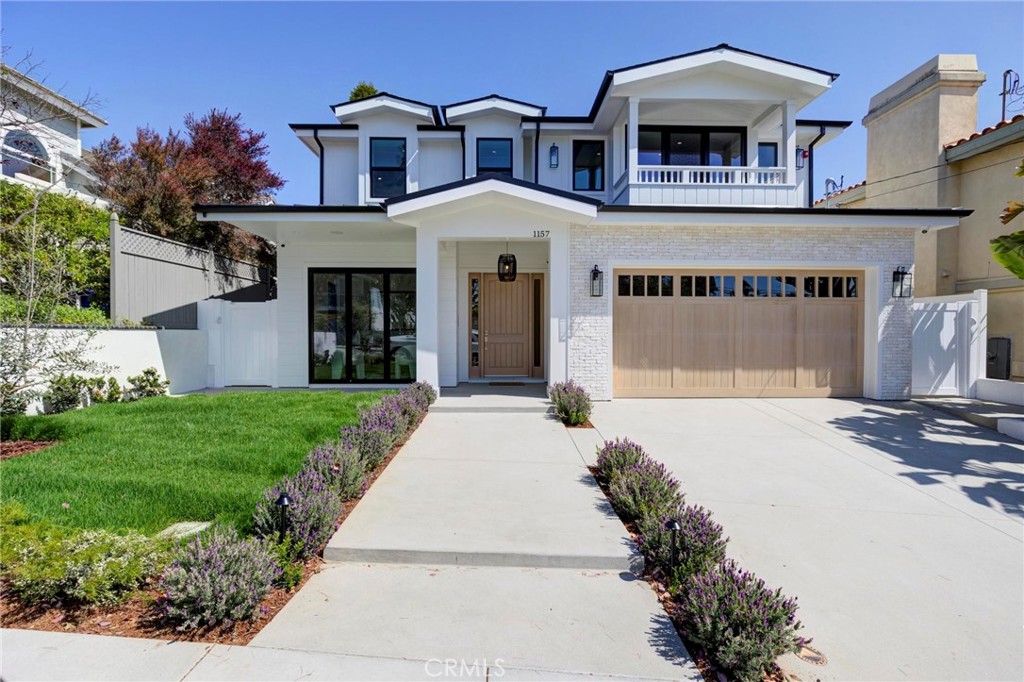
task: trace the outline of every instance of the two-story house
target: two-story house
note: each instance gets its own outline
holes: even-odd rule
[[[83,129],[98,129],[106,126],[107,122],[89,110],[75,103],[43,84],[3,63],[0,68],[0,167],[4,180],[20,183],[36,189],[64,192],[105,207],[106,201],[95,196],[92,188],[97,182],[84,158],[81,134]]]
[[[318,205],[198,206],[200,219],[227,222],[276,242],[278,249],[277,351],[272,383],[277,386],[384,384],[417,378],[441,387],[469,381],[579,381],[598,399],[626,396],[861,396],[890,400],[907,396],[910,379],[911,302],[898,272],[913,266],[914,233],[951,227],[970,211],[951,209],[811,209],[815,152],[850,123],[801,119],[798,112],[830,89],[838,74],[722,45],[708,49],[606,72],[587,115],[549,116],[545,107],[495,95],[439,106],[384,93],[332,106],[337,122],[291,126],[319,163]]]

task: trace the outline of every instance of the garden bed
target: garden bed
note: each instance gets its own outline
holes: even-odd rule
[[[0,442],[0,461],[11,459],[43,450],[56,444],[57,441],[10,440],[4,440]]]
[[[298,592],[312,576],[320,571],[325,561],[317,555],[304,562],[300,582],[290,590],[275,588],[260,603],[260,615],[254,620],[222,624],[183,632],[165,618],[158,602],[162,595],[155,587],[140,591],[122,603],[110,606],[53,604],[33,606],[24,604],[6,588],[0,591],[0,627],[91,634],[237,645],[247,645]],[[420,417],[403,440],[395,445],[380,464],[366,474],[364,490],[368,490],[387,467],[425,417]],[[353,499],[344,501],[336,524],[339,528],[362,499],[361,495]]]

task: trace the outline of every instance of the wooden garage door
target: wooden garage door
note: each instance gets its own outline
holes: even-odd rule
[[[713,397],[862,396],[863,273],[842,271],[710,270],[616,270],[613,280],[613,392],[616,397]]]

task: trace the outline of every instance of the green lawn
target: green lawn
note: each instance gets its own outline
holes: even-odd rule
[[[61,441],[55,447],[0,463],[0,490],[3,500],[18,500],[33,514],[66,525],[86,528],[135,529],[152,534],[175,522],[217,520],[246,527],[262,491],[283,476],[297,471],[306,453],[319,442],[336,437],[340,426],[357,422],[357,407],[373,402],[379,394],[323,391],[248,392],[154,398],[132,403],[98,405],[61,414],[17,418],[4,426],[4,438]]]

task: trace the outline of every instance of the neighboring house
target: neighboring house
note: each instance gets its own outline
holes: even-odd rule
[[[81,142],[81,131],[86,128],[102,128],[108,124],[105,120],[4,63],[0,68],[0,131],[0,153],[3,178],[39,189],[52,188],[106,207],[106,202],[91,193],[95,180],[87,165]]]
[[[598,399],[626,396],[859,396],[891,400],[908,396],[911,370],[911,299],[893,297],[893,271],[912,267],[915,233],[953,227],[970,211],[947,209],[812,209],[813,150],[838,135],[850,122],[802,120],[797,113],[830,88],[838,74],[730,47],[721,46],[606,72],[589,114],[551,117],[543,107],[495,95],[439,106],[384,93],[331,107],[338,122],[291,125],[297,136],[318,157],[318,205],[197,206],[200,219],[228,222],[278,244],[278,297],[273,322],[276,350],[267,373],[272,386],[383,384],[418,378],[440,387],[468,381],[579,381]],[[515,281],[501,281],[516,268]]]
[[[873,97],[863,122],[868,131],[867,180],[833,197],[828,204],[852,208],[899,206],[935,207],[968,205],[975,211],[956,228],[916,235],[914,285],[916,297],[951,295],[988,289],[988,337],[1008,337],[1011,341],[1011,374],[1018,380],[1024,379],[1024,283],[993,259],[989,245],[993,238],[1024,228],[1024,223],[1004,225],[998,220],[1008,201],[1024,195],[1024,180],[1015,176],[1015,169],[1024,159],[1024,116],[1018,116],[977,132],[977,90],[985,80],[974,55],[938,55]]]

